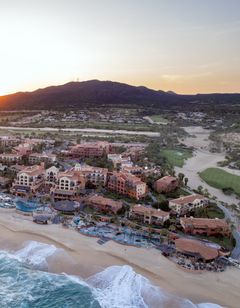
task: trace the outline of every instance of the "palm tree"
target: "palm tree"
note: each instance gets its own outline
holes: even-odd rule
[[[176,231],[176,226],[174,225],[170,225],[169,230],[169,231],[174,232],[172,231]]]

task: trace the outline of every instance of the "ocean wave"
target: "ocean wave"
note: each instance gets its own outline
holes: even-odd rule
[[[20,262],[27,264],[32,267],[38,269],[46,270],[48,268],[48,264],[47,259],[52,256],[56,253],[61,251],[62,250],[57,248],[53,245],[42,243],[35,241],[28,241],[22,249],[18,250],[11,254],[9,256],[16,259]]]
[[[95,288],[93,292],[95,295],[102,308],[108,308],[112,307],[117,308],[124,308],[122,307],[131,308],[163,308],[167,307],[184,308],[221,308],[219,305],[204,303],[196,305],[189,300],[175,296],[151,284],[149,280],[141,275],[136,273],[133,268],[127,265],[122,266],[112,266],[107,268],[101,272],[91,277],[86,281]]]
[[[0,252],[0,308],[14,308],[18,307],[25,308],[76,308],[101,308],[97,300],[94,296],[90,287],[79,278],[78,280],[71,279],[67,276],[62,274],[55,274],[38,270],[31,268],[26,266],[26,262],[21,262],[19,258],[15,258],[11,253]]]
[[[48,257],[53,257],[58,252],[63,251],[52,245],[31,241],[26,243],[25,247],[13,253],[0,252],[1,265],[0,268],[0,282],[3,287],[0,291],[0,307],[70,307],[74,308],[85,307],[118,308],[163,308],[167,307],[186,308],[220,308],[219,305],[208,303],[194,304],[190,301],[173,295],[156,286],[152,285],[148,279],[137,273],[129,265],[119,266],[111,266],[100,272],[92,276],[85,281],[80,277],[63,274],[55,274],[38,271],[47,268]]]

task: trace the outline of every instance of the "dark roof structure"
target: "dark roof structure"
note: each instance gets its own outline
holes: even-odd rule
[[[55,210],[65,213],[74,213],[76,209],[77,208],[81,205],[79,203],[75,201],[66,200],[63,200],[55,202],[53,206]]]

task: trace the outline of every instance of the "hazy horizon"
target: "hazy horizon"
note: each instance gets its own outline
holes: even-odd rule
[[[82,81],[94,79],[115,81],[137,86],[144,86],[156,90],[173,91],[180,94],[211,93],[240,93],[240,42],[238,38],[240,33],[240,0],[217,0],[197,2],[193,0],[171,0],[167,1],[153,0],[130,1],[94,0],[84,1],[70,0],[34,1],[24,0],[20,1],[12,0],[6,1],[0,0],[0,30],[1,38],[0,65],[1,69],[0,82],[0,96],[21,91],[29,91],[53,85],[58,85],[77,80]]]
[[[111,82],[121,83],[126,84],[132,86],[141,87],[145,87],[151,90],[168,92],[172,92],[176,94],[183,95],[188,95],[207,94],[240,94],[240,90],[239,92],[221,92],[197,93],[179,93],[175,91],[171,90],[169,90],[155,89],[142,84],[136,84],[136,85],[128,83],[121,82],[116,80],[112,80],[106,79],[107,80],[93,79],[89,79],[87,80],[71,80],[64,83],[56,84],[51,84],[44,86],[31,89],[23,90],[21,90],[5,94],[0,94],[0,97],[18,93],[22,92],[23,93],[32,92],[50,87],[54,86],[52,87],[62,86],[68,83],[82,82],[86,82],[96,80],[102,82],[110,81]]]

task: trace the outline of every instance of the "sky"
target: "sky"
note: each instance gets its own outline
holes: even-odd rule
[[[153,89],[186,93],[240,92],[240,0],[95,0],[0,0],[0,95],[21,91],[29,91],[51,85],[63,84],[70,81],[80,81],[92,79],[117,81],[139,86],[143,85]]]

